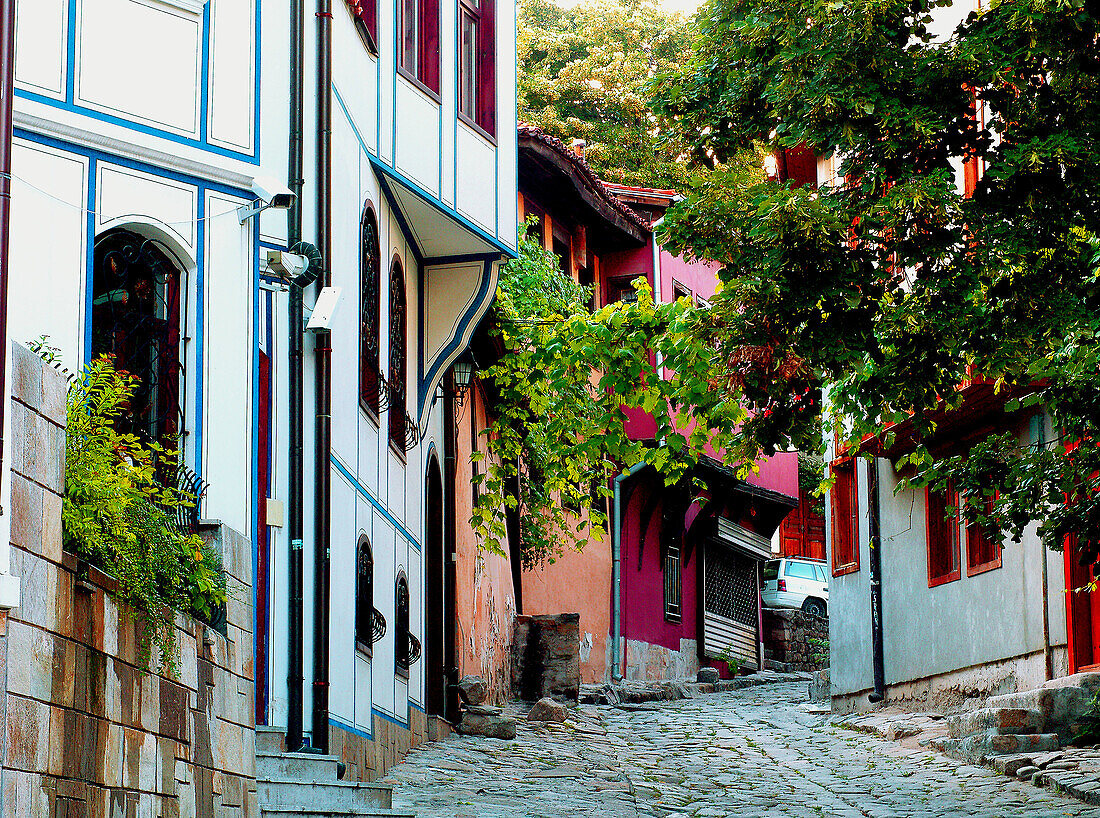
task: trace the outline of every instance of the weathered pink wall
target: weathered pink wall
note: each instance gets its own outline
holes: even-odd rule
[[[602,542],[590,540],[582,551],[568,550],[559,557],[555,563],[524,572],[522,583],[523,614],[579,613],[581,642],[581,682],[590,683],[603,680],[608,672],[607,663],[608,640],[611,628],[610,610],[612,595],[612,560],[610,543],[606,539]]]
[[[474,501],[472,483],[473,465],[471,461],[475,432],[478,436],[487,424],[482,392],[475,386],[457,412],[456,461],[456,600],[458,627],[457,652],[460,675],[477,675],[488,683],[493,701],[500,703],[510,698],[511,645],[516,606],[510,563],[507,557],[482,551],[472,529],[467,523],[470,518]],[[475,413],[473,431],[471,427],[471,412]],[[477,445],[483,449],[485,443],[479,439]]]

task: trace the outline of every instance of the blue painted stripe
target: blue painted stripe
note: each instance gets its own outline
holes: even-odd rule
[[[426,710],[423,706],[416,702],[410,699],[409,702],[409,706],[413,709],[426,714]]]
[[[373,736],[371,731],[367,731],[346,722],[330,713],[329,718],[329,724],[338,728],[373,741]]]
[[[375,169],[397,182],[445,216],[457,222],[499,251],[510,258],[515,257],[516,252],[486,230],[441,201],[439,197],[434,196],[391,166],[384,162],[370,150],[337,88],[332,85],[333,94],[362,150],[368,157]]]
[[[252,165],[260,165],[258,156],[230,150],[189,137],[128,120],[123,118],[73,104],[64,103],[56,99],[17,88],[15,96],[40,103],[99,121],[120,126],[132,131],[164,139],[173,143],[192,146],[205,152],[242,161]]]
[[[375,509],[385,517],[406,540],[419,552],[422,546],[411,533],[399,522],[394,517],[350,472],[336,457],[332,455],[330,462],[353,486],[359,494],[365,498]]]
[[[196,408],[195,437],[195,472],[201,477],[203,470],[203,437],[202,432],[204,417],[204,364],[205,342],[205,268],[206,236],[205,221],[199,221],[196,231],[196,336],[195,379],[196,387],[195,396]],[[206,212],[206,192],[200,188],[198,195],[198,216],[204,219]]]
[[[66,74],[65,103],[72,105],[75,97],[76,33],[76,22],[77,0],[69,0],[68,9],[66,55]],[[16,88],[16,95],[20,96],[20,91]]]
[[[206,4],[203,8],[200,77],[201,84],[200,91],[200,100],[199,143],[208,144],[208,137],[210,113],[209,99],[210,95],[210,71],[211,65],[210,42],[211,25],[210,16],[210,4]]]
[[[408,719],[404,722],[400,721],[396,716],[386,713],[376,708],[372,708],[372,711],[375,716],[401,727],[407,729],[409,728]]]
[[[238,188],[186,174],[98,149],[85,146],[41,134],[22,128],[17,128],[13,131],[15,137],[56,148],[64,151],[147,173],[153,175],[198,187],[201,191],[210,190],[250,200],[255,198],[251,191],[243,188]]]

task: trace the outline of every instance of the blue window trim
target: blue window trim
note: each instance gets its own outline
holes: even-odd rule
[[[209,3],[203,9],[199,99],[199,135],[197,139],[79,105],[75,99],[77,32],[76,22],[77,0],[69,0],[68,5],[66,56],[65,61],[65,99],[61,100],[21,88],[15,88],[15,97],[32,101],[102,122],[116,125],[139,133],[198,148],[206,152],[256,165],[260,165],[260,130],[261,12],[262,0],[257,0],[255,6],[254,39],[254,95],[253,152],[237,151],[210,143],[208,138],[211,68],[210,40],[211,26]]]

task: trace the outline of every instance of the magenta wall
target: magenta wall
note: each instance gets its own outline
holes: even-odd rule
[[[712,298],[716,289],[718,265],[707,262],[698,262],[690,263],[679,257],[662,250],[660,254],[662,302],[670,302],[673,298],[673,279],[685,286],[695,295],[707,300]]]
[[[660,560],[659,529],[661,510],[659,505],[650,520],[642,556],[642,565],[639,570],[640,520],[642,510],[653,492],[663,490],[663,484],[656,480],[635,490],[626,509],[622,538],[621,593],[623,638],[643,641],[663,646],[672,650],[680,650],[680,638],[696,639],[697,579],[698,549],[693,550],[689,560],[682,563],[682,621],[678,623],[667,622],[664,616],[663,568]]]

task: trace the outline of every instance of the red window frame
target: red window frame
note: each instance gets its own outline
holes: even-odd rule
[[[458,93],[458,111],[460,119],[480,131],[491,140],[495,140],[496,128],[496,82],[495,0],[459,0],[458,11],[460,34]],[[463,92],[466,87],[464,71],[468,70],[464,50],[465,44],[463,26],[465,19],[473,23],[475,33],[473,47],[473,100],[468,100]]]
[[[953,485],[949,483],[945,491],[938,491],[926,487],[926,513],[928,584],[929,588],[961,579],[960,530],[958,510],[959,504],[958,494]],[[949,509],[955,510],[949,514]]]
[[[377,0],[344,0],[355,21],[356,27],[368,48],[374,54],[378,54],[377,5]]]
[[[440,102],[440,9],[439,0],[398,0],[398,72],[427,93],[436,101]],[[406,12],[414,7],[416,16],[410,41],[406,43]],[[407,45],[412,45],[415,49],[410,53]]]
[[[976,522],[968,521],[966,526],[967,554],[967,577],[972,576],[1002,567],[1002,544],[988,528]],[[997,494],[983,497],[986,515],[992,512]]]
[[[859,571],[858,522],[858,495],[855,462],[854,458],[844,457],[833,461],[830,466],[830,473],[835,479],[830,493],[831,507],[831,523],[832,539],[830,545],[832,564],[832,573],[834,577]]]

